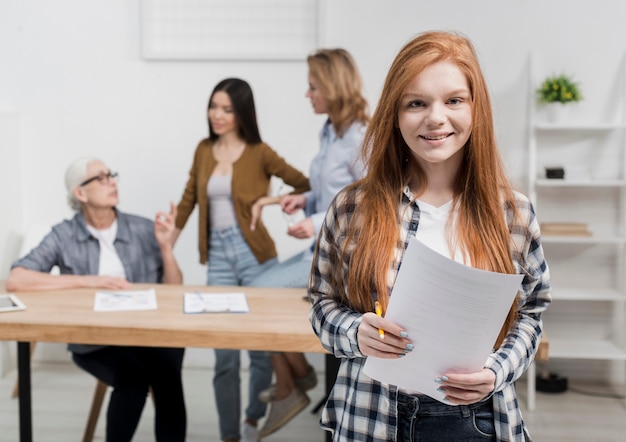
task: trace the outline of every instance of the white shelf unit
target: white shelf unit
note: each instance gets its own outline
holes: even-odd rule
[[[589,77],[594,83],[611,85],[614,89],[606,94],[608,103],[605,112],[598,112],[597,102],[585,110],[585,100],[593,101],[594,97],[585,92],[585,83],[580,81],[584,99],[577,106],[582,113],[564,123],[548,123],[541,113],[534,94],[544,77],[554,72],[541,71],[531,56],[530,67],[530,91],[532,95],[529,107],[528,193],[535,206],[540,223],[587,223],[590,236],[542,235],[542,243],[551,274],[553,303],[543,316],[545,330],[550,342],[549,362],[564,359],[572,360],[570,366],[587,361],[605,361],[609,367],[607,383],[624,383],[626,363],[626,330],[625,326],[626,288],[626,77],[624,56],[619,62],[616,71],[598,70]],[[546,167],[564,167],[564,179],[546,179]],[[528,374],[534,376],[534,367]]]

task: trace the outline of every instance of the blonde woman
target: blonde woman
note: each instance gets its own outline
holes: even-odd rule
[[[326,210],[334,196],[343,188],[361,177],[364,170],[359,153],[369,118],[367,102],[363,95],[361,77],[354,59],[344,48],[319,49],[308,57],[308,89],[305,96],[310,100],[314,113],[328,116],[320,133],[320,150],[310,166],[309,180],[312,190],[298,195],[288,195],[279,199],[266,198],[258,201],[256,211],[258,215],[263,204],[279,202],[284,213],[291,214],[304,209],[305,219],[288,228],[287,233],[296,238],[313,240],[310,248],[273,267],[253,281],[252,285],[275,287],[307,287],[311,268],[314,240],[320,230]],[[269,413],[260,434],[264,437],[278,430],[307,406],[310,402],[305,390],[313,389],[317,382],[315,372],[302,353],[274,353],[271,357],[276,380],[273,386],[261,394],[261,399],[271,403]]]

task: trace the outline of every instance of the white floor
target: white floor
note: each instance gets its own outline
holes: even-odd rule
[[[626,441],[626,401],[622,399],[589,396],[570,391],[560,394],[537,393],[537,409],[532,412],[525,410],[525,385],[519,385],[518,389],[528,427],[536,442],[607,441]],[[70,363],[34,363],[32,379],[33,389],[33,437],[35,441],[63,442],[80,441],[84,427],[94,385],[94,379]],[[188,441],[219,441],[217,421],[211,384],[212,370],[186,367],[184,376],[188,414]],[[310,392],[311,406],[280,431],[263,440],[269,442],[306,441],[319,442],[325,440],[325,435],[318,427],[319,415],[310,411],[323,395],[324,376],[320,376],[318,387]],[[0,379],[0,442],[15,442],[19,440],[17,402],[10,397],[16,375],[14,371]],[[152,430],[153,408],[147,404],[135,441],[153,441]],[[104,420],[101,416],[94,440],[103,441]],[[611,393],[608,389],[597,386],[584,386],[588,391]]]

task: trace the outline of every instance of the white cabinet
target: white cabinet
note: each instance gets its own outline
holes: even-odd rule
[[[548,123],[535,99],[535,91],[545,76],[553,71],[540,71],[531,58],[530,88],[532,95],[529,117],[528,193],[535,206],[542,229],[542,240],[547,262],[551,272],[553,303],[543,316],[545,330],[550,341],[549,364],[561,360],[573,360],[567,365],[575,371],[575,364],[585,364],[584,360],[606,361],[608,377],[603,382],[623,384],[626,354],[625,308],[626,304],[626,116],[624,110],[626,99],[626,78],[623,59],[617,69],[610,72],[600,69],[588,78],[611,89],[605,97],[612,97],[603,115],[593,111],[592,105],[586,113],[585,101],[592,98],[585,91],[585,83],[581,81],[584,99],[576,105],[580,111],[577,117],[558,123]],[[546,168],[564,168],[564,178],[546,178]],[[577,228],[568,233],[557,233],[569,227]]]

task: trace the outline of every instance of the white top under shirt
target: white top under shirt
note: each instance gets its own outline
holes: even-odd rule
[[[98,274],[101,275],[120,277],[126,279],[125,270],[114,246],[114,242],[117,231],[117,221],[116,219],[108,229],[97,229],[87,224],[87,228],[94,237],[99,240],[100,247],[99,268]]]
[[[452,259],[446,236],[446,225],[452,209],[452,199],[438,208],[418,199],[416,201],[420,211],[419,225],[415,237],[428,247],[442,255]],[[399,387],[399,391],[409,395],[413,395],[420,394],[419,391]],[[456,250],[454,256],[454,260],[458,262],[463,263],[460,252]]]
[[[460,263],[465,263],[460,250],[456,249],[453,255],[449,248],[446,233],[446,227],[452,208],[452,199],[438,208],[421,200],[416,200],[420,210],[420,214],[419,225],[415,235],[420,241],[433,250],[443,255]],[[457,224],[453,221],[452,229]]]

